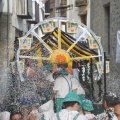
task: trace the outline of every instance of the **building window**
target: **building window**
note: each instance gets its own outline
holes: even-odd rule
[[[80,11],[78,15],[80,16],[80,21],[84,24],[86,25],[87,23],[87,10],[83,10],[85,11]]]
[[[83,15],[81,15],[80,18],[81,22],[86,25],[87,21],[87,14]]]

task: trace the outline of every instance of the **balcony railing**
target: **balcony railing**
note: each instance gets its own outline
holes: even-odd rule
[[[17,14],[18,16],[24,19],[28,19],[32,18],[32,0],[17,0],[16,4],[16,8]]]
[[[67,15],[67,10],[69,10],[73,9],[73,4],[67,5],[67,0],[61,0],[61,1],[58,6],[57,8],[56,6],[56,13],[61,13],[61,17],[66,17]]]
[[[73,4],[69,4],[71,5],[67,5],[56,7],[56,12],[60,13],[60,12],[65,10],[65,11],[73,9]]]
[[[75,6],[77,7],[86,6],[87,4],[87,0],[75,0]]]

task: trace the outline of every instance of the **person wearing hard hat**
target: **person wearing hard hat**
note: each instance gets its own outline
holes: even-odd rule
[[[56,101],[56,112],[59,112],[62,108],[62,101],[69,92],[73,92],[72,91],[77,93],[78,95],[85,94],[85,93],[79,82],[76,78],[73,77],[72,69],[70,68],[65,68],[67,69],[63,69],[59,71],[61,74],[58,78],[55,79],[55,81],[53,89],[55,95]]]
[[[85,99],[85,92],[83,88],[80,83],[79,78],[74,75],[74,70],[75,69],[71,69],[72,72],[73,70],[73,74],[71,71],[72,74],[67,75],[69,76],[69,77],[72,81],[73,86],[72,91],[77,93],[82,101],[83,100]],[[78,73],[77,72],[77,74],[78,74]]]
[[[93,109],[94,110],[92,102],[89,100],[86,99],[82,101],[82,109],[85,116],[88,120],[95,120],[96,118],[97,117],[93,114],[92,113]]]
[[[65,69],[63,70],[58,71],[61,73],[55,80],[53,90],[55,97],[55,102],[56,112],[59,112],[62,108],[62,101],[69,92],[72,91],[72,82],[68,77],[68,73]]]
[[[81,100],[80,102],[79,96],[74,92],[69,92],[63,100],[62,102],[64,109],[63,109],[59,112],[55,113],[52,117],[51,120],[87,120],[83,114],[78,112],[80,110],[80,106],[82,102]]]

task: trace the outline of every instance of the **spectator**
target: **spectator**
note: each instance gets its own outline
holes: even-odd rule
[[[114,110],[114,112],[118,119],[119,120],[120,120],[120,101],[115,105]]]
[[[29,119],[30,120],[40,120],[41,116],[39,112],[37,111],[39,110],[33,110],[30,112]]]
[[[21,107],[22,117],[23,115],[22,120],[28,120],[28,114],[29,112],[28,107],[23,106]]]
[[[22,120],[22,116],[21,112],[17,111],[12,111],[14,112],[11,112],[10,116],[10,120]]]
[[[101,114],[97,115],[97,119],[100,120],[118,120],[115,114],[114,113],[114,107],[116,104],[117,102],[118,104],[118,100],[119,100],[117,95],[115,93],[109,92],[105,94],[103,98],[103,104],[105,112]]]
[[[83,96],[85,93],[79,82],[79,80],[77,80],[77,79],[73,77],[72,73],[72,69],[68,68],[65,69],[61,70],[60,71],[61,75],[56,78],[54,85],[53,90],[55,94],[56,102],[56,111],[59,112],[62,108],[62,101],[68,93],[72,91],[72,92],[76,92],[82,100],[83,99],[85,98]]]
[[[82,102],[82,106],[83,112],[85,116],[88,120],[95,120],[95,116],[96,115],[92,114],[93,109],[94,111],[93,105],[91,101],[86,99],[87,100],[83,100]]]
[[[78,112],[80,110],[80,106],[81,102],[78,95],[74,92],[71,92],[67,94],[63,101],[63,105],[65,109],[63,109],[59,112],[55,114],[52,116],[52,120],[87,120],[83,114]]]

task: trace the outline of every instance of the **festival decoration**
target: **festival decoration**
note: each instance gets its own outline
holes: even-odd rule
[[[93,37],[89,37],[88,40],[89,44],[89,48],[92,49],[98,49],[99,48],[97,43]],[[100,43],[101,41],[101,37],[98,37],[97,35],[97,37],[99,41]]]
[[[101,67],[102,66],[102,62],[100,61],[101,62],[97,62],[96,64],[98,72],[99,73],[100,73]],[[107,61],[106,62],[106,73],[109,73],[110,72],[110,68],[109,63],[111,62]],[[102,73],[104,73],[104,70],[102,70]]]
[[[17,69],[16,66],[16,62],[14,61],[9,63],[11,64],[11,67],[12,73],[15,74]],[[25,68],[24,67],[24,60],[21,60],[19,61],[21,73],[23,73]]]
[[[41,56],[41,49],[40,48],[36,50],[36,56]],[[42,60],[38,59],[37,62],[38,60],[38,67],[42,67]]]
[[[41,24],[41,28],[43,33],[45,34],[46,33],[52,32],[54,29],[54,22],[52,21],[46,21],[45,23]]]
[[[70,57],[70,56],[66,51],[58,49],[59,50],[55,50],[51,55],[50,58],[50,62],[53,63],[58,63],[56,64],[61,63],[67,63],[71,62]]]
[[[24,63],[25,65],[24,60],[21,60],[19,61],[21,73],[23,73],[25,68],[25,67]]]
[[[78,24],[76,22],[68,21],[70,22],[66,22],[66,32],[70,34],[77,33],[78,28]]]
[[[10,62],[11,66],[12,73],[15,74],[16,62],[14,61],[15,62]]]
[[[72,68],[72,62],[75,61],[80,61],[80,64],[74,68],[79,67],[80,74],[79,75],[80,81],[85,82],[87,83],[88,87],[86,87],[90,93],[91,95],[94,90],[94,85],[96,81],[93,80],[91,76],[92,76],[91,69],[90,60],[93,60],[93,64],[98,61],[102,59],[102,65],[100,66],[103,66],[104,57],[103,56],[103,51],[101,43],[95,40],[98,46],[99,53],[96,49],[95,51],[88,48],[87,44],[81,45],[82,42],[86,42],[92,35],[94,39],[95,38],[97,37],[88,27],[79,22],[77,22],[68,18],[51,18],[47,20],[45,20],[37,24],[30,30],[28,32],[24,38],[23,39],[28,37],[29,36],[33,36],[36,38],[34,42],[31,47],[34,49],[20,51],[22,47],[18,47],[17,56],[17,61],[24,59],[33,60],[34,65],[32,66],[26,65],[29,66],[26,72],[27,72],[27,77],[22,74],[21,73],[21,68],[18,68],[19,74],[20,74],[20,78],[22,82],[26,82],[27,80],[25,79],[28,79],[32,77],[36,74],[37,74],[35,77],[37,81],[40,81],[41,79],[46,80],[40,77],[45,75],[42,71],[40,76],[38,71],[43,70],[41,69],[45,66],[44,65],[51,64],[54,69],[55,65],[59,70],[59,65],[61,65],[66,66],[63,68]],[[37,26],[38,27],[42,28],[40,29],[45,35],[40,36],[36,31]],[[63,31],[61,27],[64,23],[64,26],[66,23],[66,31]],[[97,80],[100,80],[102,73],[98,73]],[[78,31],[80,31],[78,36],[76,39],[75,36]],[[39,45],[40,49],[39,49],[36,47],[39,41]],[[24,39],[22,43],[24,44]],[[41,65],[43,65],[44,66],[42,68]],[[38,63],[38,59],[39,61],[39,66]],[[84,63],[82,62],[81,61],[84,61]],[[19,67],[19,65],[16,66]]]
[[[91,80],[90,79],[90,65],[88,61],[80,61],[80,65],[79,69],[80,73],[79,72],[80,76],[80,79],[82,82],[87,81]]]
[[[20,37],[18,38],[19,42],[19,47],[24,50],[27,50],[31,48],[32,38],[27,37],[24,41],[24,37]]]

